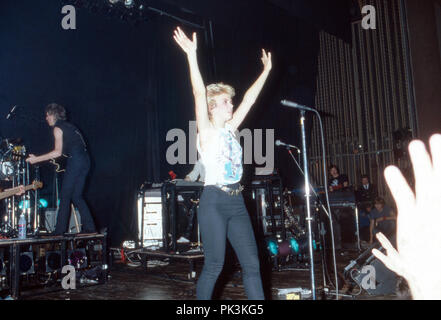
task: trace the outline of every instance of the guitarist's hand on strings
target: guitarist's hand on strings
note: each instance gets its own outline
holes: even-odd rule
[[[21,195],[25,193],[25,187],[22,185],[21,185],[17,188],[19,188],[19,191],[15,194],[17,195]]]
[[[20,190],[16,193],[14,194],[18,196],[19,195],[21,195],[25,193],[25,189],[23,185],[19,185],[21,186],[15,187],[19,189]],[[13,190],[12,189],[11,187],[10,189],[6,189],[5,191]]]

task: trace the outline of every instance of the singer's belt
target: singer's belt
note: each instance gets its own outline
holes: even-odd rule
[[[236,196],[240,194],[244,189],[245,188],[241,185],[239,184],[236,184],[232,185],[215,185],[217,188],[227,193],[231,196],[236,195]]]

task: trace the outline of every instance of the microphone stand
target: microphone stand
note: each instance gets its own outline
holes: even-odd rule
[[[39,194],[38,189],[35,189],[34,192],[34,236],[39,234],[40,230],[39,202]],[[34,169],[35,169],[35,180],[37,181],[41,181],[40,176],[39,165],[36,165]]]
[[[305,129],[305,111],[310,111],[316,113],[318,116],[322,137],[322,142],[324,141],[323,132],[323,127],[320,115],[318,111],[312,108],[293,102],[286,100],[282,100],[281,103],[282,104],[292,108],[300,109],[301,113],[302,144],[304,154],[303,155],[304,165],[305,187],[307,202],[308,223],[309,243],[309,248],[312,253],[312,243],[311,224],[309,190],[310,192],[309,175],[307,164],[306,146]],[[332,218],[329,216],[330,225],[331,229],[331,236],[333,249],[333,253],[335,273],[336,299],[338,300],[339,295],[338,288],[338,282],[337,267],[335,255],[334,238],[332,223]],[[311,265],[311,274],[312,289],[315,285],[314,282],[313,265]],[[324,167],[326,165],[325,156],[325,151],[324,144],[322,144],[323,152]],[[327,189],[325,190],[328,205],[329,207],[329,203]],[[313,263],[313,257],[311,253],[311,263]],[[313,290],[313,299],[315,299],[315,293]],[[326,186],[326,175],[325,178],[325,188]]]
[[[322,201],[313,187],[310,182],[310,189],[313,193],[319,205],[328,217],[330,219],[331,217],[327,209],[324,205]],[[324,287],[327,287],[327,282],[326,278],[327,274],[327,269],[325,269],[326,262],[326,258],[324,254],[323,250],[320,250],[322,254],[322,262],[323,279]],[[287,147],[288,152],[293,159],[296,165],[304,177],[304,175],[305,175],[299,163],[292,153],[292,151]],[[323,236],[323,246],[321,247],[325,248],[325,239],[323,231],[319,230],[320,235]],[[319,229],[322,229],[322,227],[319,227]]]
[[[303,160],[305,187],[305,191],[307,210],[307,219],[308,238],[310,261],[310,273],[311,285],[312,299],[316,300],[315,278],[314,269],[314,256],[312,234],[312,220],[310,202],[310,196],[311,198],[310,189],[309,176],[307,154],[306,150],[307,148],[306,144],[305,121],[305,110],[300,110],[301,114],[300,123],[301,125],[302,143]]]

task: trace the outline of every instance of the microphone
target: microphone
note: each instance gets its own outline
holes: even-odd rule
[[[297,149],[298,153],[300,154],[301,152],[299,148],[293,145],[287,144],[280,141],[281,140],[276,140],[275,145],[278,146],[284,146],[284,147]]]
[[[14,113],[16,108],[17,108],[17,105],[13,106],[13,107],[8,114],[7,113],[6,119],[9,119],[13,113]]]
[[[282,104],[286,106],[298,109],[309,111],[316,112],[316,110],[314,109],[300,104],[286,100],[282,100],[281,103]]]

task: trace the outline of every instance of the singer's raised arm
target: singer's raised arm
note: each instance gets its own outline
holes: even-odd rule
[[[271,56],[271,52],[267,52],[262,48],[262,55],[261,59],[263,66],[263,71],[251,87],[247,90],[241,103],[235,112],[234,111],[233,117],[228,123],[236,130],[240,125],[254,104],[262,89],[271,70],[272,66]]]
[[[195,100],[195,107],[196,119],[198,130],[201,134],[205,129],[209,128],[209,121],[205,86],[199,69],[197,58],[197,37],[196,33],[192,33],[193,40],[190,40],[182,30],[178,27],[174,32],[174,39],[184,52],[186,53],[190,71],[190,75],[194,98]]]

